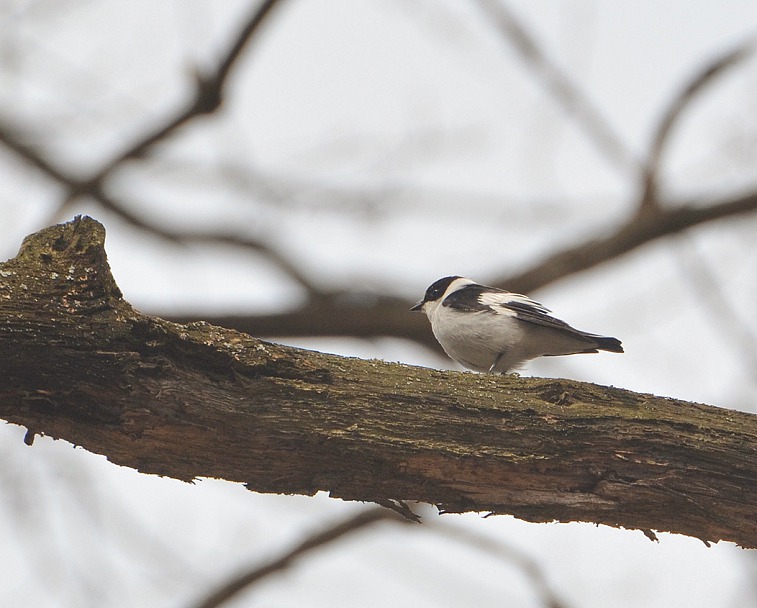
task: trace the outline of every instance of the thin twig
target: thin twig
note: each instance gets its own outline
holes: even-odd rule
[[[69,174],[23,141],[18,130],[0,123],[0,141],[26,161],[65,187],[67,192],[56,213],[80,197],[89,197],[97,201],[101,207],[111,212],[133,227],[175,244],[215,244],[235,246],[254,251],[266,257],[312,296],[319,296],[323,293],[296,264],[271,244],[252,237],[216,231],[184,231],[170,228],[166,225],[150,221],[146,216],[132,211],[130,205],[107,193],[99,180],[80,180]]]
[[[29,164],[55,180],[72,192],[79,192],[88,188],[86,180],[80,180],[57,166],[26,141],[29,137],[29,133],[23,129],[0,121],[0,142]]]
[[[262,253],[312,294],[318,292],[312,282],[299,270],[297,266],[270,245],[252,238],[225,233],[203,232],[181,232],[150,222],[140,215],[130,211],[128,206],[107,193],[103,184],[108,176],[127,159],[142,156],[152,147],[169,136],[181,126],[197,116],[214,112],[222,103],[223,89],[232,68],[243,50],[250,42],[271,11],[282,0],[265,0],[256,8],[232,41],[216,67],[208,75],[198,75],[195,94],[175,116],[154,130],[142,136],[139,140],[113,158],[87,179],[79,179],[57,166],[32,147],[24,142],[19,129],[0,125],[0,141],[32,165],[67,188],[61,208],[80,196],[92,197],[105,209],[110,211],[134,227],[176,243],[199,242],[240,246]]]
[[[290,567],[297,559],[314,550],[330,544],[349,534],[367,527],[380,521],[404,522],[403,518],[392,511],[382,507],[376,507],[362,512],[322,531],[310,537],[280,557],[260,566],[255,567],[230,580],[196,604],[194,608],[216,608],[249,588],[260,580]]]
[[[214,69],[205,74],[196,72],[195,92],[193,97],[184,103],[184,107],[175,112],[174,116],[143,136],[104,165],[92,179],[100,183],[117,167],[127,159],[141,157],[155,145],[165,140],[179,128],[197,116],[214,112],[222,105],[224,88],[230,71],[246,46],[250,44],[276,5],[283,0],[264,0],[252,13],[235,37]]]
[[[685,112],[699,96],[705,92],[718,78],[750,57],[757,46],[755,37],[751,36],[731,50],[709,62],[695,74],[671,100],[661,117],[650,146],[645,165],[638,212],[646,212],[656,209],[659,205],[658,182],[662,156],[670,140],[671,134]]]

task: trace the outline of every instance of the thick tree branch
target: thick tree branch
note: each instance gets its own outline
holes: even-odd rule
[[[255,491],[310,494],[322,489],[345,499],[383,502],[407,498],[435,504],[443,511],[486,511],[511,514],[530,521],[589,521],[615,526],[682,533],[709,541],[726,540],[757,548],[757,416],[578,382],[454,373],[334,356],[280,346],[201,322],[182,326],[140,314],[124,301],[106,263],[103,226],[87,217],[27,236],[17,257],[0,266],[0,417],[29,428],[29,441],[37,433],[62,438],[124,466],[185,480],[208,476],[243,482]]]

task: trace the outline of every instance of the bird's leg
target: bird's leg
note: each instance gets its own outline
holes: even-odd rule
[[[505,352],[500,352],[495,359],[488,371],[488,373],[492,373],[502,358],[504,356]]]

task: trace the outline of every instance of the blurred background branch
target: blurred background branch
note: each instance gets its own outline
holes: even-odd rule
[[[219,607],[243,593],[248,592],[252,587],[265,578],[292,566],[296,560],[314,551],[335,543],[356,532],[363,531],[370,526],[382,521],[388,521],[397,523],[408,522],[402,517],[390,510],[382,507],[374,507],[360,512],[307,537],[304,541],[280,557],[262,565],[257,565],[242,573],[232,577],[196,604],[194,608],[215,608]]]
[[[263,336],[301,337],[306,336],[403,337],[436,349],[423,318],[407,315],[408,300],[391,294],[374,295],[345,287],[334,289],[317,284],[305,270],[270,243],[248,235],[198,229],[178,230],[131,210],[131,206],[106,192],[103,183],[120,165],[150,149],[192,118],[218,109],[225,79],[234,61],[276,3],[266,1],[252,15],[211,77],[203,77],[193,97],[185,103],[186,107],[94,173],[92,177],[82,180],[68,174],[24,141],[23,128],[0,121],[0,142],[35,167],[67,189],[67,204],[79,197],[89,197],[134,227],[177,244],[229,245],[253,251],[267,258],[308,293],[308,301],[297,310],[271,315],[234,315],[158,313],[164,317],[181,323],[201,318],[212,323]],[[494,283],[506,289],[527,293],[617,258],[652,241],[710,222],[757,211],[757,193],[749,192],[734,198],[710,200],[694,197],[685,201],[661,199],[657,187],[662,151],[674,125],[685,110],[723,72],[751,56],[755,44],[751,38],[697,72],[670,103],[658,127],[649,153],[638,210],[608,234],[560,249],[523,271],[496,278]],[[586,108],[579,123],[588,135],[601,142],[609,157],[620,147],[609,134],[609,129],[570,80],[554,68],[549,68],[549,80],[556,80],[555,97],[568,108]],[[536,61],[535,71],[541,71],[549,64],[532,39],[502,4],[485,0],[486,9],[495,11],[528,59]],[[217,103],[206,103],[207,98],[218,99]],[[360,198],[363,194],[353,192],[352,197]]]
[[[655,132],[647,157],[644,173],[643,186],[639,201],[638,213],[655,212],[661,203],[658,188],[659,175],[662,168],[663,153],[670,140],[675,127],[680,121],[686,110],[721,77],[750,58],[755,51],[755,39],[751,35],[749,38],[724,54],[708,62],[689,79],[682,88],[669,102],[663,113]]]

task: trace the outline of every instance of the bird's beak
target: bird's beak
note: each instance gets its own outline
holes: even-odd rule
[[[421,311],[423,307],[424,302],[422,301],[420,301],[412,307],[411,306],[410,311]]]

